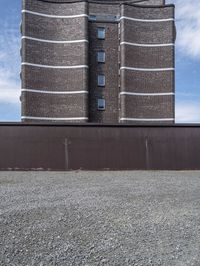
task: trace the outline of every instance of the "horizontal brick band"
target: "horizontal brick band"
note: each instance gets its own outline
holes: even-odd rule
[[[151,119],[147,118],[149,119],[143,118],[120,118],[120,121],[142,121],[146,122],[151,121],[149,122],[158,121],[173,121],[176,119],[172,118],[155,118],[157,119],[153,118]]]
[[[37,38],[35,38],[27,36],[22,36],[21,39],[25,39],[35,41],[49,43],[65,44],[81,43],[87,42],[88,44],[88,40],[85,39],[81,40],[75,40],[67,41],[69,40],[63,41],[49,40]]]
[[[134,5],[130,5],[122,4],[121,7],[121,16],[129,17],[138,19],[151,20],[155,20],[173,19],[174,17],[174,6],[167,6],[162,4],[162,6],[154,6],[156,7],[148,6],[144,7],[142,1],[139,6]],[[147,5],[151,5],[150,1],[146,1],[146,3]]]
[[[75,69],[84,68],[88,68],[88,66],[86,65],[68,66],[54,66],[48,65],[34,64],[26,62],[22,62],[22,64],[21,62],[22,66],[24,65],[36,67],[47,68],[63,69]]]
[[[35,12],[28,10],[22,10],[22,13],[32,14],[33,15],[45,17],[52,18],[62,18],[60,19],[67,18],[73,18],[86,17],[90,17],[86,14],[73,15],[63,16],[53,15],[47,14],[36,12]],[[142,19],[129,17],[125,16],[121,16],[118,21],[120,21],[124,19],[129,20],[141,22],[163,22],[174,21],[174,18],[160,19]]]
[[[175,39],[175,32],[174,23],[173,21],[169,21],[165,23],[144,23],[137,21],[132,21],[124,20],[120,22],[121,28],[121,39],[122,43],[123,41],[131,43],[155,44],[159,44],[160,42],[165,43],[174,43]]]
[[[146,72],[150,71],[154,72],[161,71],[174,71],[174,68],[151,68],[153,69],[149,68],[141,68],[127,67],[122,67],[119,69],[123,70],[123,69],[127,70],[136,71],[145,71],[143,72],[148,71]]]
[[[41,90],[25,89],[21,89],[22,92],[28,92],[35,93],[50,94],[84,94],[84,93],[88,94],[88,91],[53,91]]]
[[[132,46],[145,47],[164,47],[173,46],[176,44],[172,43],[168,43],[164,44],[165,43],[161,44],[149,44],[151,43],[146,44],[138,43],[133,43],[124,41],[119,44],[121,45],[128,45]]]
[[[120,95],[124,95],[135,96],[164,96],[175,95],[175,94],[171,92],[167,93],[141,93],[127,92],[120,92]]]
[[[29,10],[23,10],[20,12],[25,13],[38,16],[52,18],[61,18],[61,19],[65,18],[69,19],[70,18],[77,18],[84,17],[88,17],[88,15],[86,14],[70,15],[66,16],[52,15],[38,12],[34,12]]]
[[[31,117],[42,117],[59,118],[66,118],[66,119],[74,117],[88,117],[88,95],[86,94],[48,94],[41,94],[30,92],[22,92],[21,96],[22,102],[22,116]]]
[[[100,3],[102,3],[102,0],[98,2],[101,4],[95,3],[90,2],[88,3],[89,7],[89,13],[93,15],[97,15],[102,14],[107,15],[111,15],[113,16],[118,15],[120,10],[119,5],[112,4],[112,5],[108,3],[109,4],[105,4],[105,1],[103,5]]]
[[[63,3],[62,4],[55,1],[56,2],[50,1],[46,1],[27,0],[23,0],[22,3],[22,9],[24,10],[28,10],[33,12],[49,14],[49,15],[68,16],[80,14],[87,14],[87,9],[88,3],[84,1],[80,2],[73,3],[73,0],[70,4],[66,2],[65,4],[64,1],[59,1]],[[59,3],[57,4],[55,4],[55,2]]]
[[[66,41],[85,39],[88,40],[88,36],[87,27],[88,22],[86,18],[84,17],[77,18],[71,19],[56,19],[52,20],[51,18],[45,17],[31,16],[27,15],[23,20],[22,29],[22,34],[25,36],[29,36],[33,38],[49,40],[53,40]]]
[[[51,120],[60,121],[67,121],[82,120],[88,120],[88,117],[73,117],[65,118],[45,117],[39,117],[25,116],[21,116],[21,119],[36,120],[46,120],[53,121]]]
[[[154,22],[158,23],[159,22],[163,22],[174,21],[174,18],[160,19],[144,19],[134,18],[125,16],[121,16],[123,17],[120,17],[119,21],[120,19],[120,21],[124,19],[129,20],[141,22],[145,22],[149,23],[150,22]]]
[[[22,54],[23,62],[27,62],[35,65],[54,66],[64,67],[67,66],[73,68],[78,68],[75,66],[80,66],[82,67],[88,65],[88,57],[87,50],[88,52],[88,47],[87,43],[56,43],[58,44],[52,43],[42,43],[24,39],[22,43]]]
[[[58,91],[83,91],[88,90],[88,68],[70,69],[65,69],[45,68],[41,68],[25,65],[27,66],[22,66],[22,88],[26,88],[35,90]]]
[[[137,96],[121,95],[120,99],[121,99],[122,110],[121,114],[121,118],[133,118],[144,119],[142,118],[149,119],[161,119],[159,118],[165,119],[171,117],[173,117],[174,109],[174,95],[158,95],[160,96],[147,95],[140,97]]]
[[[174,71],[165,71],[153,72],[147,71],[149,72],[133,71],[128,71],[124,69],[125,70],[121,70],[121,92],[126,91],[130,92],[143,93],[152,93],[150,92],[159,93],[174,92]]]
[[[170,46],[166,47],[150,47],[128,46],[121,46],[121,67],[125,66],[127,67],[131,67],[145,69],[169,69],[173,67],[174,63],[173,59],[174,53],[174,47]]]

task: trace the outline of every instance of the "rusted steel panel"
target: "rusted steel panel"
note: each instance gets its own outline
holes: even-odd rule
[[[82,125],[56,124],[10,124],[0,123],[0,170],[75,170],[79,169],[88,170],[102,170],[106,169],[111,170],[171,170],[200,169],[200,126],[195,125],[191,126],[184,125],[168,126],[158,126],[108,125],[100,126],[97,124]]]

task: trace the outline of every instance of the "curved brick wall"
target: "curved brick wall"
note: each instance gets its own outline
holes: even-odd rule
[[[136,4],[120,4],[125,1],[89,0],[23,0],[22,15],[22,29],[22,121],[94,122],[101,123],[149,123],[153,122],[172,123],[174,119],[174,41],[175,37],[174,24],[174,5],[163,6],[165,1],[161,0],[141,1]],[[105,27],[105,39],[101,40],[97,36],[98,27]],[[105,51],[105,63],[97,62],[98,51]],[[99,86],[97,80],[98,74],[105,75],[105,86]],[[105,110],[99,109],[97,104],[99,99],[105,99]]]
[[[102,3],[107,3],[116,4],[124,2],[129,2],[126,0],[41,0],[39,1],[48,2],[65,3],[80,2],[85,1],[85,2]],[[143,0],[145,1],[139,0],[135,0],[137,5],[137,3],[138,1],[138,4],[147,5],[163,5],[165,4],[165,0]],[[130,0],[131,3],[132,1],[132,3],[135,1]]]
[[[67,98],[66,96],[61,94],[56,96],[52,94],[34,93],[30,92],[26,95],[22,95],[22,97],[26,97],[26,103],[25,107],[27,116],[30,116],[30,121],[32,116],[33,117],[39,117],[46,113],[46,109],[50,104],[50,108],[48,108],[48,115],[51,119],[51,121],[55,121],[63,117],[63,114],[65,114],[64,118],[66,117],[77,117],[77,113],[83,116],[87,111],[87,105],[85,105],[86,98],[87,97],[80,94],[75,95],[67,95]],[[78,102],[81,104],[77,105],[77,103]],[[80,122],[81,120],[76,119]],[[59,104],[59,109],[58,106],[58,102]],[[73,107],[76,106],[76,108]]]
[[[121,15],[120,30],[121,36],[120,44],[121,42],[120,50],[121,58],[120,62],[121,66],[121,75],[120,98],[121,102],[120,121],[124,123],[132,123],[162,122],[173,123],[174,113],[174,37],[174,6],[156,7],[139,7],[128,5],[121,5]]]
[[[77,69],[75,72],[74,69],[52,69],[38,68],[30,66],[25,66],[27,67],[23,67],[23,76],[26,78],[22,80],[22,88],[36,89],[45,88],[46,91],[72,91],[85,90],[85,88],[88,88],[88,69]],[[80,80],[82,81],[80,84]],[[79,77],[79,79],[76,78]],[[69,82],[70,79],[70,84]]]
[[[29,0],[23,0],[22,17],[23,21],[22,26],[22,121],[64,121],[83,122],[88,120],[88,17],[88,7],[87,2],[67,3],[58,4],[52,1],[52,3],[43,1]]]
[[[132,96],[128,97],[124,95],[122,95],[122,102],[127,102],[124,106],[124,111],[129,118],[133,117],[135,118],[142,119],[147,118],[145,119],[160,118],[161,105],[164,110],[165,111],[161,114],[163,119],[167,119],[169,118],[168,114],[173,112],[173,107],[171,104],[171,96],[141,96],[143,97],[137,96]]]
[[[148,72],[134,71],[130,71],[122,70],[121,73],[121,91],[127,91],[139,93],[159,93],[172,92],[172,88],[174,87],[174,75],[173,71],[157,72]]]
[[[120,13],[120,6],[119,4],[115,5],[117,4],[104,4],[102,5],[98,3],[91,3],[93,2],[89,3],[89,10],[90,14],[95,14],[93,15],[104,14],[115,15],[119,15]]]

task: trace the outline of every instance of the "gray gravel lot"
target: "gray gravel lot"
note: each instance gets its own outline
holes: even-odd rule
[[[178,172],[140,171],[104,172],[81,172],[0,172],[0,265],[35,265],[39,266],[64,265],[82,265],[86,266],[105,265],[117,265],[121,266],[132,265],[190,265],[200,265],[200,171]]]

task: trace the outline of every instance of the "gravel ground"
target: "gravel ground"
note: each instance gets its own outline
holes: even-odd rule
[[[168,266],[177,265],[200,265],[200,172],[196,171],[181,172],[139,171],[124,171],[120,172],[0,172],[0,265],[6,266],[29,265],[45,266],[58,265],[82,265],[86,266],[107,265],[112,266],[117,265],[121,266],[132,265],[164,265]]]

